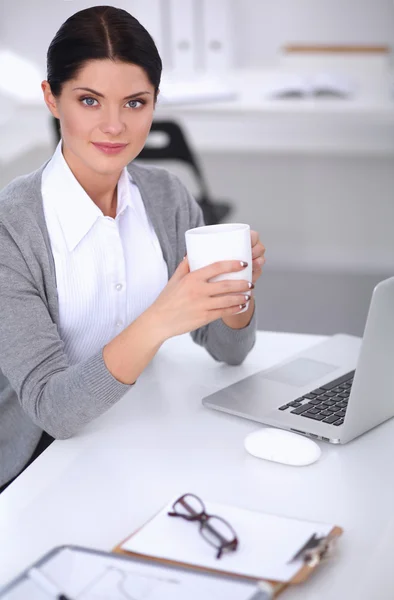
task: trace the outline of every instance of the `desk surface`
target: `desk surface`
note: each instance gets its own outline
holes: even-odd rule
[[[394,549],[394,481],[390,474],[389,457],[394,448],[394,419],[343,447],[321,443],[322,457],[316,464],[299,468],[262,461],[247,454],[243,446],[244,436],[260,427],[257,423],[203,408],[200,399],[208,393],[281,360],[289,355],[324,339],[319,336],[259,332],[256,345],[244,364],[238,367],[228,367],[215,362],[185,335],[166,342],[133,389],[118,404],[72,439],[56,442],[0,496],[0,585],[8,581],[31,562],[56,545],[71,543],[107,550],[141,525],[177,493],[194,492],[207,499],[276,514],[338,524],[345,529],[336,557],[326,564],[307,584],[283,595],[297,600],[330,599],[385,600],[393,597],[394,579],[392,560]]]

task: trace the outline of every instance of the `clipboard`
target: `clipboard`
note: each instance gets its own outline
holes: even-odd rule
[[[322,536],[312,535],[295,554],[291,560],[301,559],[303,564],[295,574],[288,581],[281,581],[268,579],[235,573],[230,573],[221,569],[215,569],[186,562],[156,557],[150,554],[144,554],[130,551],[123,548],[124,544],[139,532],[163,511],[160,511],[132,534],[128,536],[113,548],[113,552],[119,554],[165,565],[185,569],[189,569],[196,572],[205,573],[224,577],[229,576],[240,580],[252,582],[258,584],[266,584],[273,597],[277,597],[283,590],[292,585],[296,585],[305,582],[332,553],[338,538],[342,535],[343,531],[341,527],[334,525],[326,535]]]

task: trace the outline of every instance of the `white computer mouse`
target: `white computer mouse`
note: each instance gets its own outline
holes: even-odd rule
[[[274,428],[266,427],[251,433],[246,437],[244,442],[246,450],[251,454],[256,457],[288,465],[297,466],[303,466],[311,464],[318,460],[321,454],[321,449],[314,441],[296,433]]]

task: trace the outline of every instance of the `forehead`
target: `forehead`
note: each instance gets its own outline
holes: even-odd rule
[[[146,91],[152,91],[153,88],[144,69],[138,65],[106,59],[107,60],[92,60],[85,63],[77,74],[76,77],[67,83],[70,88],[77,86],[89,87],[104,94],[107,92],[113,95],[121,95],[122,97],[135,92]]]

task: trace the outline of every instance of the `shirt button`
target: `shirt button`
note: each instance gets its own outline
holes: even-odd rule
[[[116,327],[120,328],[121,327],[123,326],[123,322],[122,321],[118,321],[117,323],[116,321]]]
[[[123,285],[119,283],[115,285],[115,287],[117,291],[121,291],[123,287]]]

